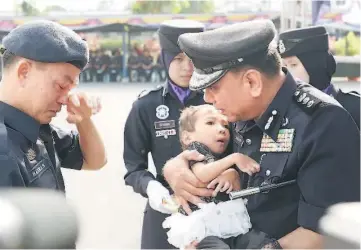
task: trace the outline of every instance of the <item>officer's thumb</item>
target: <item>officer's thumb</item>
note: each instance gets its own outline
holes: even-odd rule
[[[181,155],[184,160],[190,161],[194,160],[192,161],[200,161],[204,160],[204,155],[201,154],[195,150],[185,150],[185,151],[181,153]]]

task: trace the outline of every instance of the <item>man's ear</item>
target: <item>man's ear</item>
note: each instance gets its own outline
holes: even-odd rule
[[[27,78],[28,78],[29,74],[30,71],[32,66],[30,62],[26,60],[20,59],[15,66],[16,68],[16,74],[18,78],[21,85],[24,86]]]
[[[263,88],[263,84],[261,72],[257,71],[259,70],[251,69],[247,69],[243,75],[243,77],[242,81],[249,90],[250,95],[255,98],[259,97],[261,95]]]

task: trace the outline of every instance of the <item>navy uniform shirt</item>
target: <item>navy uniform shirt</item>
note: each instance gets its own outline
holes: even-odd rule
[[[64,181],[61,172],[60,167],[79,170],[83,167],[83,156],[80,148],[78,135],[74,133],[67,133],[51,125],[41,125],[31,117],[19,110],[7,104],[0,102],[0,183],[0,187],[23,187],[46,188],[65,191]]]
[[[338,88],[338,87],[331,83],[330,88],[330,89],[327,93],[329,94],[337,100],[350,114],[353,118],[359,129],[360,129],[360,95],[358,92],[354,91],[348,92],[344,92]]]
[[[148,154],[150,151],[156,168],[157,176],[157,180],[161,182],[164,186],[168,186],[162,175],[162,169],[166,161],[182,152],[178,131],[178,122],[181,110],[188,106],[204,104],[203,96],[203,92],[192,92],[183,105],[172,91],[171,87],[166,84],[163,86],[159,86],[153,90],[142,95],[134,102],[126,122],[124,130],[124,161],[127,172],[124,177],[126,184],[132,186],[135,192],[139,193],[146,198],[146,189],[149,181],[156,179],[148,170]]]
[[[317,232],[319,219],[330,205],[341,202],[360,201],[360,135],[357,127],[349,113],[337,102],[331,97],[307,84],[295,81],[291,75],[287,74],[285,82],[263,115],[255,121],[237,122],[234,126],[234,150],[250,156],[260,163],[261,168],[260,172],[249,178],[243,176],[243,188],[261,185],[267,183],[275,183],[297,179],[296,184],[249,197],[247,205],[253,228],[260,230],[278,239],[300,227],[312,230]]]

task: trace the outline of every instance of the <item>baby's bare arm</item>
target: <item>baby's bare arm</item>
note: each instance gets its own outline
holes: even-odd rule
[[[193,172],[199,180],[205,183],[207,183],[211,181],[220,175],[226,170],[233,166],[235,163],[234,159],[233,154],[231,154],[219,160],[210,163],[206,163],[200,162],[196,163],[192,166],[192,170]]]

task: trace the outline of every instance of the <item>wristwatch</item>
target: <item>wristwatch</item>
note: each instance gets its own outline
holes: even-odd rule
[[[261,248],[262,249],[282,249],[282,248],[278,241],[277,240],[273,240],[273,241],[268,243]]]

